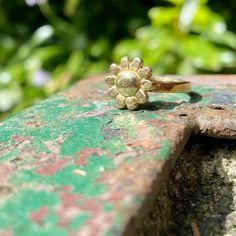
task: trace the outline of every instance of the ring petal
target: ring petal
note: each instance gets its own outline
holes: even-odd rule
[[[120,64],[122,69],[128,69],[129,67],[129,62],[130,64],[129,59],[126,55],[125,57],[121,58]]]
[[[124,95],[118,94],[116,98],[116,107],[120,109],[124,108],[126,105],[126,97],[122,96]]]
[[[116,76],[112,75],[108,76],[107,76],[105,80],[105,84],[106,83],[108,87],[111,87],[115,84]]]
[[[130,110],[134,110],[138,107],[138,103],[135,98],[136,97],[127,97],[126,100],[127,108]]]
[[[111,74],[116,75],[121,71],[121,68],[117,65],[113,63],[113,65],[112,63],[109,70]]]
[[[138,103],[143,104],[147,102],[149,98],[147,93],[145,92],[141,89],[140,89],[135,96],[136,99]]]
[[[142,79],[146,79],[150,77],[151,77],[152,73],[152,69],[149,67],[143,67],[145,68],[141,68],[138,72],[138,73],[141,78]]]
[[[144,79],[142,80],[141,81],[141,88],[144,90],[150,90],[152,87],[152,82],[149,80]]]
[[[140,58],[136,58],[131,62],[130,67],[131,69],[136,71],[140,69],[141,67],[142,69],[143,64],[143,60]]]
[[[108,95],[112,98],[116,98],[117,94],[118,96],[118,91],[116,87],[117,86],[115,86],[111,87],[108,91]]]

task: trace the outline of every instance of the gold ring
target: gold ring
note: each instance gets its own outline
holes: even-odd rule
[[[181,93],[187,93],[191,91],[191,84],[190,82],[166,76],[163,77],[159,76],[152,76],[152,69],[149,67],[143,67],[143,60],[140,58],[136,58],[130,61],[128,57],[122,57],[119,65],[111,64],[110,69],[110,74],[106,77],[105,82],[109,88],[108,93],[111,97],[116,99],[116,108],[122,109],[126,107],[130,110],[133,110],[137,108],[139,104],[143,104],[147,102],[149,98],[147,93],[150,92]]]

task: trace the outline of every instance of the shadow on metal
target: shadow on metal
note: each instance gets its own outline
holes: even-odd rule
[[[177,107],[183,104],[189,103],[192,104],[200,102],[203,98],[202,95],[196,92],[193,91],[189,93],[188,94],[190,98],[188,102],[184,101],[177,103],[179,102],[172,102],[158,101],[152,101],[148,103],[143,105],[141,108],[149,111],[155,111],[161,109],[168,110],[172,110]]]

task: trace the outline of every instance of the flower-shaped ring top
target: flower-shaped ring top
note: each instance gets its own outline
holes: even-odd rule
[[[137,108],[139,104],[145,104],[148,100],[148,96],[147,91],[151,90],[152,84],[150,80],[152,75],[152,70],[148,67],[143,67],[143,62],[141,58],[136,58],[131,61],[127,57],[123,57],[120,62],[120,65],[111,64],[110,69],[110,75],[106,76],[105,82],[109,88],[108,93],[111,97],[116,99],[116,104],[117,108],[121,109],[126,107],[131,110],[133,110]]]

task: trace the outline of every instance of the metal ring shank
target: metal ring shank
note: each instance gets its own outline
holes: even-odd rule
[[[179,79],[168,77],[152,77],[151,80],[152,84],[153,84],[151,89],[149,90],[150,92],[169,93],[186,93],[191,92],[191,84],[190,82]]]

